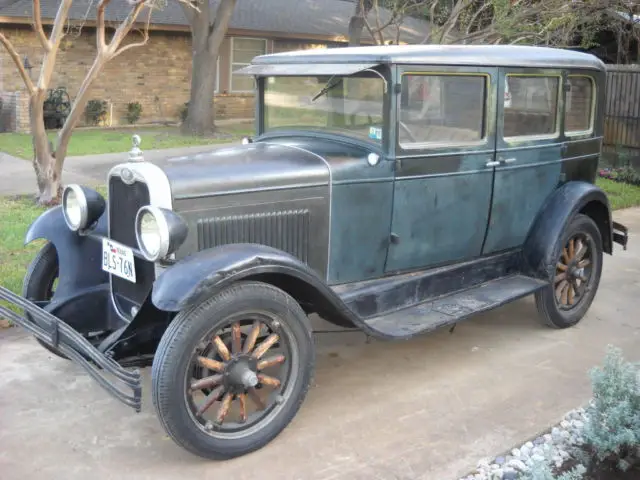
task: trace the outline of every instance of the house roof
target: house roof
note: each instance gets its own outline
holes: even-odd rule
[[[230,24],[230,30],[259,31],[284,34],[301,38],[326,37],[338,40],[347,38],[349,21],[354,11],[354,2],[347,0],[238,0]],[[154,10],[152,21],[154,29],[187,29],[188,25],[181,7],[176,0],[168,0],[162,10]],[[0,7],[0,16],[5,22],[24,23],[31,21],[32,9],[32,0],[17,0],[4,7]],[[427,22],[409,17],[403,20],[400,41],[408,43],[417,43],[422,41],[428,33]],[[68,18],[73,21],[95,21],[97,0],[74,0]],[[105,17],[107,21],[120,21],[126,16],[130,8],[125,0],[112,0],[107,7]],[[55,17],[60,0],[41,0],[41,10],[44,23],[51,23]],[[384,9],[381,13],[381,23],[389,17],[389,12]],[[214,12],[221,0],[209,0]],[[389,28],[386,37],[391,38],[395,35],[395,28]],[[364,28],[363,39],[370,38]],[[374,19],[370,13],[371,22],[375,23]],[[143,14],[138,18],[143,19]]]
[[[605,71],[605,64],[596,57],[590,54],[569,50],[547,47],[504,45],[390,45],[388,46],[370,46],[329,49],[317,49],[271,54],[258,56],[253,59],[253,67],[245,67],[246,73],[261,72],[277,69],[277,65],[290,64],[314,65],[323,63],[328,64],[343,64],[347,63],[364,64],[396,63],[413,64],[450,65],[525,66],[544,68],[562,67],[567,68],[585,68]]]

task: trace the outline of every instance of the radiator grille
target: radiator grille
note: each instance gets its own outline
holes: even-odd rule
[[[150,197],[147,185],[141,182],[135,182],[130,185],[123,182],[121,178],[114,176],[109,179],[109,237],[115,241],[130,247],[138,248],[135,233],[135,218],[139,207],[150,204]],[[151,290],[155,276],[154,264],[135,256],[136,284],[112,275],[111,278],[112,292],[118,307],[125,312],[129,312],[131,307],[141,305]]]
[[[252,243],[265,245],[282,250],[296,257],[306,263],[308,259],[308,254],[310,215],[307,209],[296,210],[260,213],[200,219],[197,224],[198,246],[200,250],[233,243]]]

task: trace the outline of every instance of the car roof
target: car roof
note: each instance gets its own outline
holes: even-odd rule
[[[295,64],[338,63],[415,64],[475,66],[499,66],[557,68],[584,68],[605,71],[605,64],[594,55],[576,51],[557,48],[509,45],[384,45],[378,46],[341,47],[291,51],[257,56],[253,59],[252,64]]]

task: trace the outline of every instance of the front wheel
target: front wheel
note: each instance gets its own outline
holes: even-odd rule
[[[587,312],[596,294],[601,276],[603,251],[600,231],[594,221],[586,215],[578,214],[569,224],[564,233],[561,242],[562,247],[556,260],[554,276],[549,285],[536,292],[535,297],[537,309],[545,324],[554,328],[566,328],[577,324]]]
[[[167,433],[178,445],[201,457],[219,460],[239,456],[261,448],[276,437],[293,419],[306,395],[314,369],[315,353],[308,317],[296,301],[286,293],[270,285],[257,282],[237,283],[197,305],[177,315],[164,334],[155,354],[152,369],[152,400],[159,418]]]

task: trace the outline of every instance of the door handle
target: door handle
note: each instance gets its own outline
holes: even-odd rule
[[[509,158],[505,159],[502,159],[502,162],[506,163],[504,164],[514,163],[516,160],[516,158]]]
[[[488,161],[486,164],[487,167],[490,167],[499,166],[501,162],[497,161]]]

